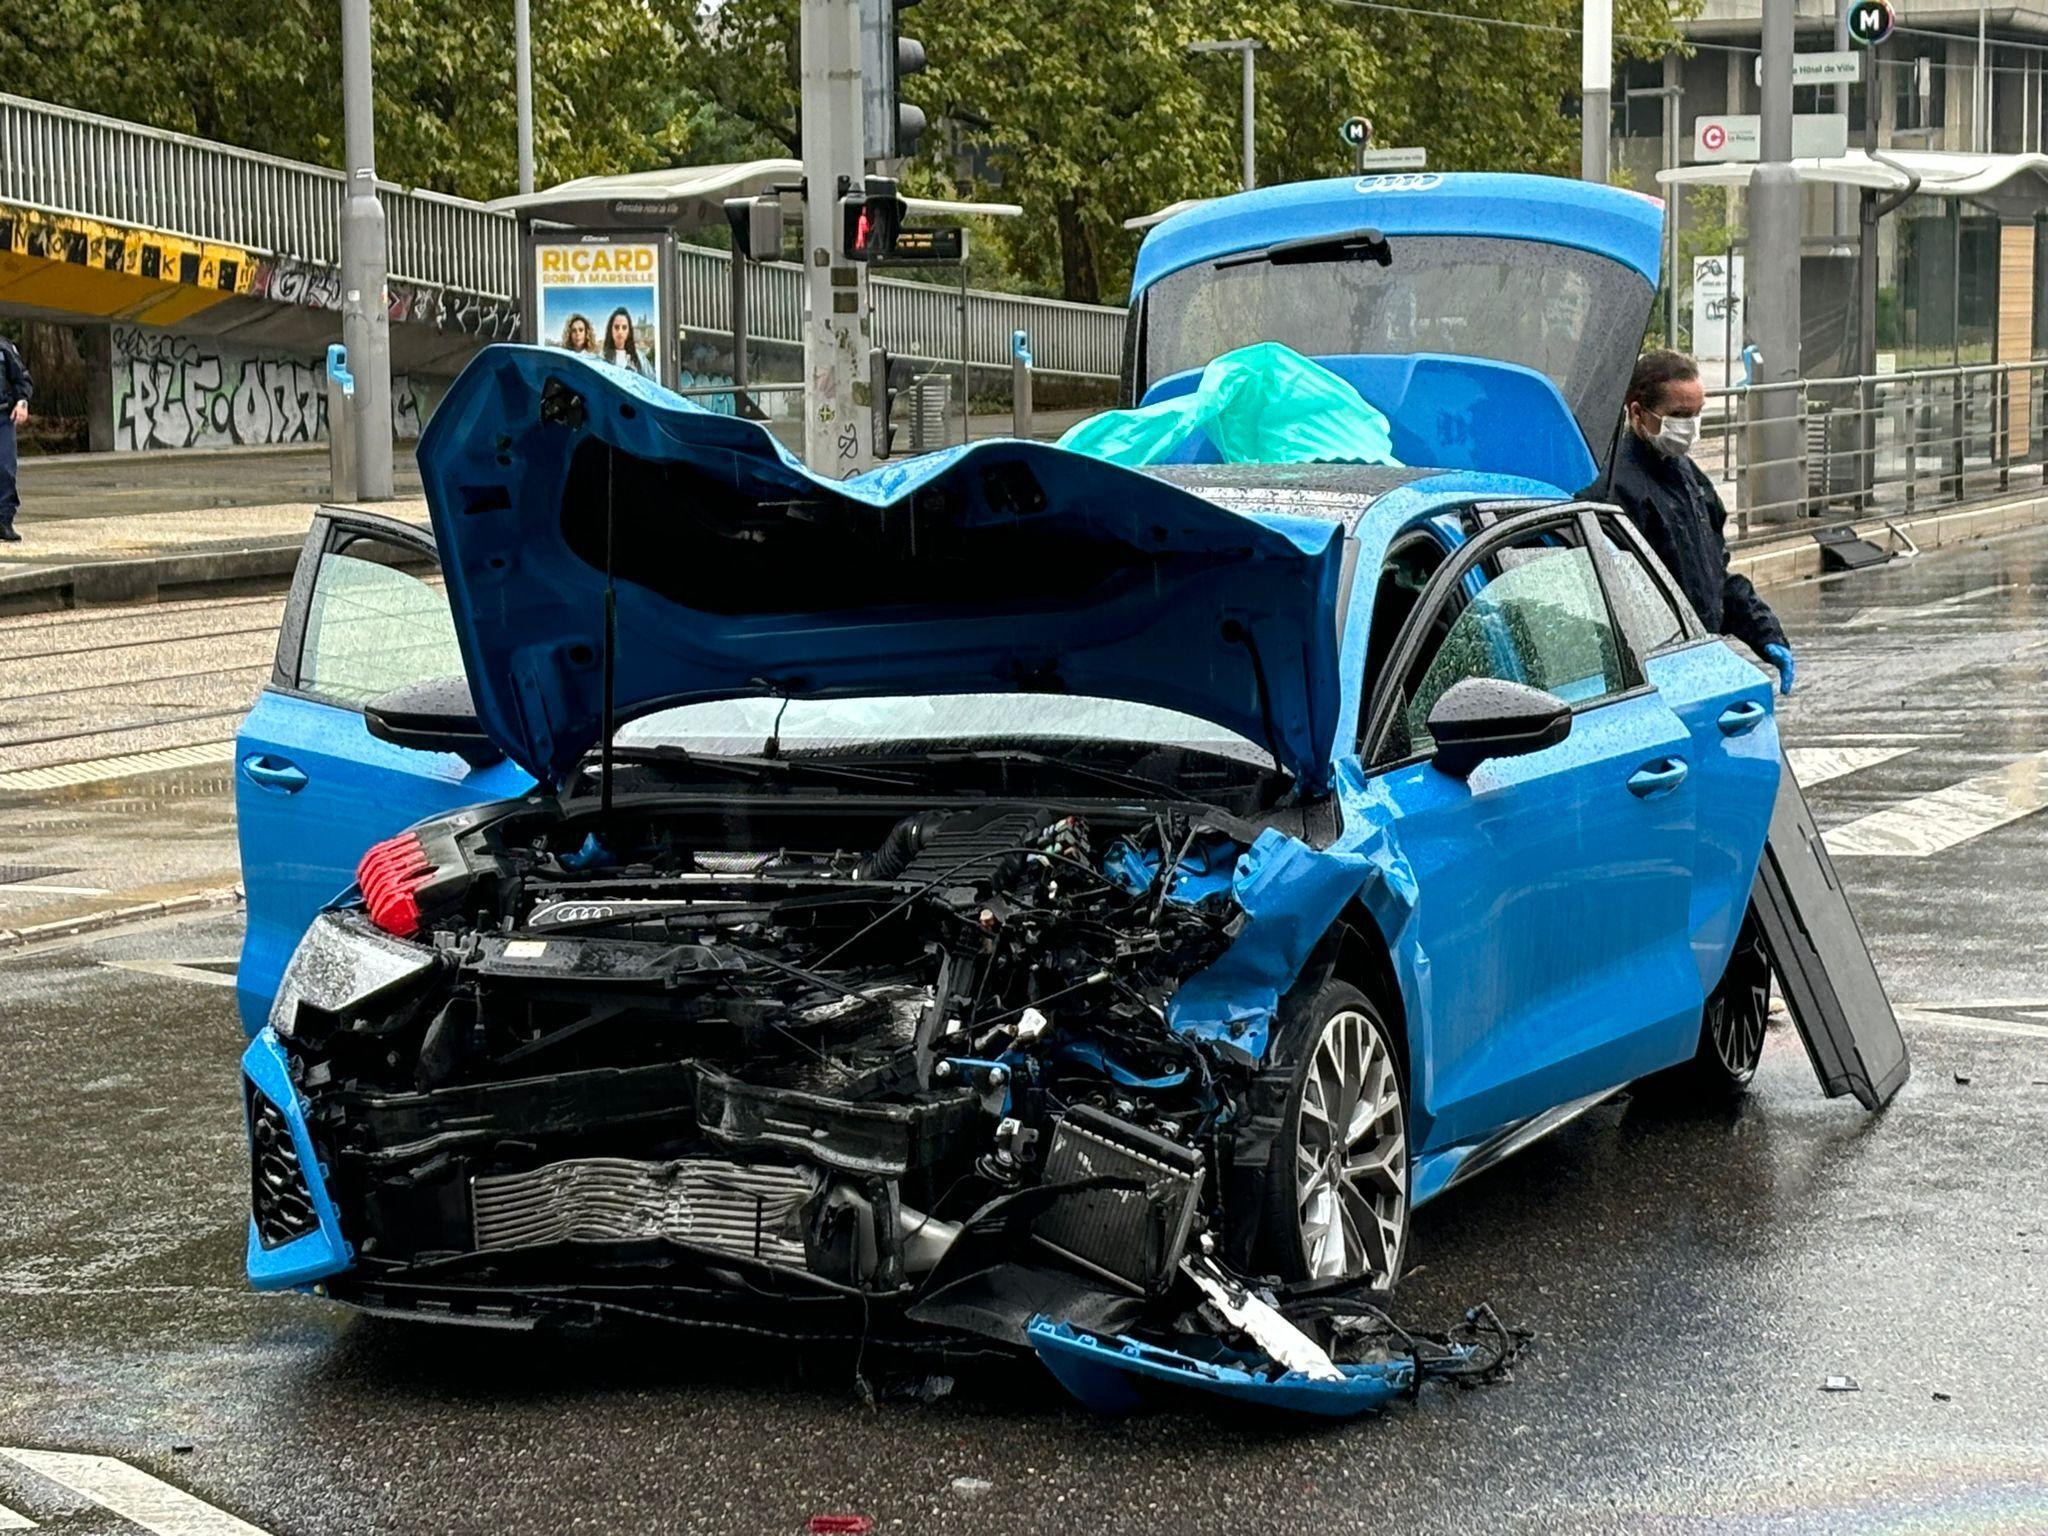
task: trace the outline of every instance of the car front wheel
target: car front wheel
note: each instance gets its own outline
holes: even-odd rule
[[[1725,1105],[1743,1095],[1754,1076],[1762,1054],[1770,1006],[1771,971],[1758,918],[1753,905],[1747,912],[1722,979],[1705,1001],[1698,1044],[1694,1058],[1639,1083],[1637,1092],[1675,1107]]]
[[[1390,1287],[1400,1274],[1408,1227],[1410,1161],[1406,1085],[1388,1028],[1372,1002],[1354,986],[1332,980],[1283,1019],[1283,1039],[1292,1046],[1293,1076],[1268,1168],[1267,1227],[1278,1265],[1288,1278],[1307,1280],[1363,1279],[1378,1289]]]

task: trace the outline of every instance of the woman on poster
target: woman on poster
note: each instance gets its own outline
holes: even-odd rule
[[[584,314],[572,313],[565,324],[560,346],[571,353],[596,354],[598,350],[590,322]]]
[[[608,319],[602,355],[606,362],[629,370],[651,380],[655,378],[655,370],[651,359],[642,356],[638,348],[632,321],[627,309],[622,306],[615,309]]]

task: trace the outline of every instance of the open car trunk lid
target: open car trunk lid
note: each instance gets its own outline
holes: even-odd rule
[[[1338,613],[1344,549],[1341,525],[1329,519],[1243,516],[1155,478],[1038,444],[995,439],[835,481],[809,471],[758,424],[712,413],[618,369],[543,348],[495,346],[478,355],[451,389],[423,435],[418,454],[472,694],[482,726],[509,756],[544,782],[559,784],[603,732],[608,569],[616,592],[610,644],[616,721],[677,704],[748,695],[810,698],[1034,692],[1122,699],[1195,715],[1269,748],[1276,761],[1311,788],[1323,785],[1338,707]]]

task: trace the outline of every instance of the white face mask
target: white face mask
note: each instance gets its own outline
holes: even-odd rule
[[[1662,417],[1659,431],[1648,440],[1659,452],[1672,459],[1684,457],[1697,439],[1700,425],[1698,417],[1667,416]]]

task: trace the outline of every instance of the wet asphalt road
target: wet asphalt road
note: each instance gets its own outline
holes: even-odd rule
[[[225,990],[114,965],[232,953],[238,921],[219,914],[0,961],[0,1445],[112,1453],[271,1532],[801,1531],[814,1513],[861,1512],[885,1532],[1305,1530],[2038,1532],[2048,1524],[2048,1014],[2048,821],[2026,764],[2048,746],[2048,534],[2034,534],[1775,595],[1800,652],[1802,688],[1783,718],[1816,784],[1811,795],[1832,834],[1877,814],[1933,841],[2006,819],[1922,857],[1838,857],[1914,1046],[1914,1077],[1882,1118],[1821,1097],[1795,1037],[1775,1028],[1754,1093],[1734,1114],[1673,1120],[1619,1100],[1418,1215],[1405,1311],[1439,1324],[1482,1297],[1540,1337],[1511,1382],[1470,1393],[1437,1390],[1383,1419],[1335,1428],[1265,1423],[1197,1407],[1109,1423],[1085,1415],[1029,1371],[966,1376],[943,1402],[858,1402],[842,1364],[655,1332],[578,1343],[381,1324],[305,1298],[249,1295],[240,1284],[244,1170],[233,1066],[240,1044]],[[0,1503],[64,1535],[136,1529],[0,1459]],[[952,1488],[963,1475],[993,1485],[975,1498]]]

